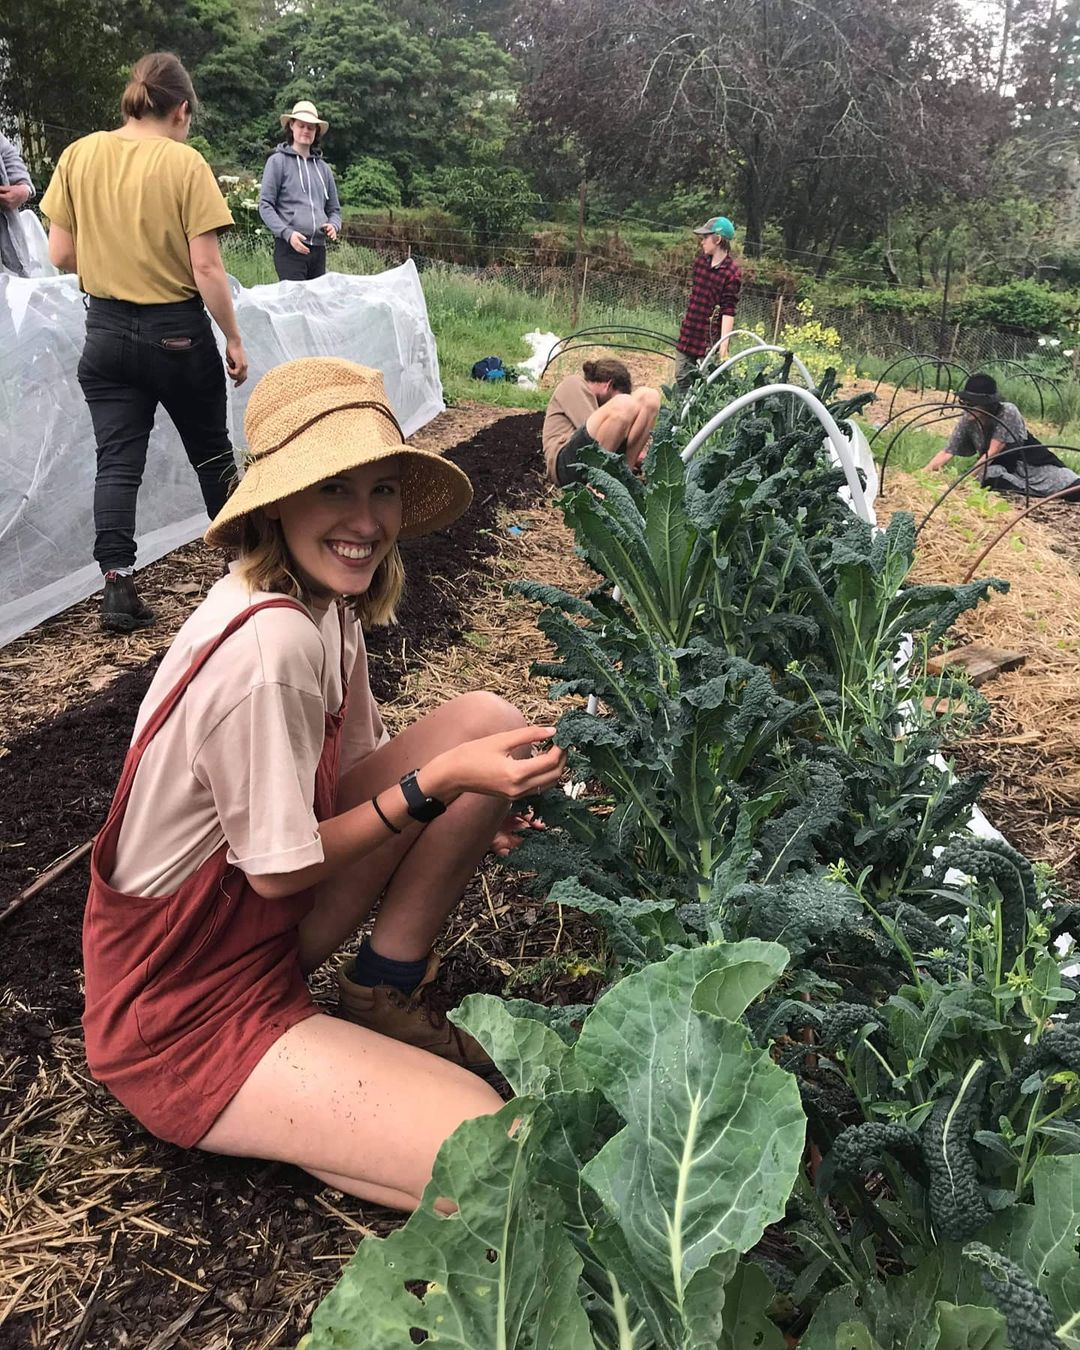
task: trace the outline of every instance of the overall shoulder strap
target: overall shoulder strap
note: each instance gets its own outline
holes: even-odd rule
[[[141,751],[173,712],[190,683],[220,646],[255,614],[263,610],[278,608],[293,608],[310,619],[309,611],[292,599],[283,597],[252,605],[235,616],[226,626],[194,659],[189,667],[157,707],[135,741],[133,747]]]

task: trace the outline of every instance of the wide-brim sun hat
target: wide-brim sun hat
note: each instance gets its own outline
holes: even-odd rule
[[[329,123],[324,119],[320,118],[316,106],[308,100],[300,100],[295,103],[293,109],[289,112],[280,115],[280,124],[284,129],[291,121],[296,120],[318,126],[325,135],[329,129]]]
[[[728,241],[733,240],[735,233],[735,226],[727,217],[717,216],[706,222],[703,226],[697,227],[693,231],[696,235],[703,236],[715,234]]]
[[[396,458],[401,470],[402,538],[419,535],[444,527],[462,515],[472,501],[472,485],[463,471],[441,455],[405,444],[400,427],[388,401],[381,372],[340,358],[310,357],[289,361],[268,371],[254,387],[245,414],[245,432],[248,443],[244,474],[204,536],[208,545],[235,546],[242,517],[363,464]]]

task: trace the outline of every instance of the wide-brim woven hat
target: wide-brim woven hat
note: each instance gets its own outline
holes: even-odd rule
[[[324,119],[320,118],[316,107],[312,102],[305,100],[296,101],[292,111],[280,115],[280,123],[283,128],[291,121],[297,120],[318,126],[324,135],[329,129],[329,123]]]
[[[290,361],[268,371],[253,389],[244,419],[248,448],[244,474],[205,534],[206,543],[225,547],[236,543],[241,517],[361,465],[395,457],[401,469],[402,537],[414,536],[442,528],[462,515],[472,500],[472,485],[463,471],[440,455],[404,444],[401,430],[388,401],[381,372],[340,358],[310,357]]]

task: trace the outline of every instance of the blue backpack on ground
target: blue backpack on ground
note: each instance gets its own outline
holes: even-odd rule
[[[472,366],[471,373],[473,378],[479,380],[493,381],[504,380],[507,376],[501,357],[492,355],[478,361]]]

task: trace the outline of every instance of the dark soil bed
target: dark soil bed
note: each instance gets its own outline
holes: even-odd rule
[[[363,1230],[385,1231],[396,1219],[332,1192],[292,1168],[185,1153],[152,1139],[88,1079],[81,1053],[80,925],[88,875],[84,860],[23,906],[0,929],[0,1066],[5,1072],[0,1129],[22,1115],[6,1148],[11,1169],[0,1200],[0,1229],[18,1232],[21,1199],[39,1183],[63,1213],[70,1208],[71,1150],[87,1159],[83,1172],[110,1171],[100,1202],[80,1216],[72,1260],[75,1268],[44,1313],[15,1314],[0,1326],[0,1346],[129,1347],[267,1347],[296,1345],[314,1305],[332,1284]],[[0,858],[0,906],[65,850],[86,840],[103,820],[137,713],[156,661],[119,677],[105,692],[15,740],[0,762],[0,799],[5,803]],[[447,453],[470,474],[476,489],[474,506],[464,519],[440,534],[403,544],[408,588],[398,627],[374,633],[368,642],[375,696],[390,702],[412,657],[429,659],[468,630],[470,601],[489,574],[498,539],[497,508],[537,501],[543,487],[536,471],[540,417],[509,416]],[[467,897],[457,924],[515,897],[512,885],[496,868]],[[546,921],[527,905],[512,905],[498,934],[515,956],[526,949],[530,926],[540,938]],[[500,987],[494,964],[479,974],[466,941],[446,966],[450,988]],[[68,1161],[52,1180],[58,1135]],[[37,1258],[32,1240],[25,1250],[26,1270]],[[1,1289],[0,1311],[11,1293]],[[48,1101],[36,1110],[35,1093]]]

